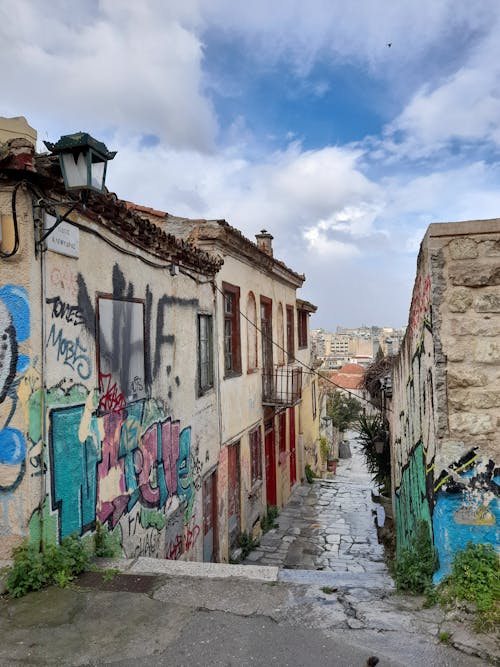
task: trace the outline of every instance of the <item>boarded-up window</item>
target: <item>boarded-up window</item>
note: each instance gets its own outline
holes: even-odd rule
[[[262,455],[261,432],[260,426],[249,433],[250,447],[251,471],[251,481],[252,487],[257,481],[262,479]]]
[[[142,301],[134,301],[118,300],[106,297],[98,297],[98,318],[99,324],[98,353],[100,402],[99,407],[105,411],[114,411],[124,407],[129,402],[145,397],[144,305]]]

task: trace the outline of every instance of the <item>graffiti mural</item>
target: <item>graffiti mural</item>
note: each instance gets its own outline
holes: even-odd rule
[[[22,286],[6,285],[0,288],[0,402],[3,408],[0,432],[0,492],[8,493],[17,489],[26,472],[26,455],[27,451],[25,435],[18,429],[11,426],[19,402],[18,391],[23,376],[29,368],[29,356],[20,352],[20,344],[28,340],[30,335],[30,311],[27,292]],[[4,516],[9,515],[4,511]]]
[[[484,462],[478,457],[478,447],[472,449],[446,470],[442,471],[434,483],[435,505],[433,514],[434,542],[439,557],[439,568],[434,577],[436,584],[449,572],[453,555],[459,549],[464,547],[468,542],[479,543],[490,543],[498,549],[500,545],[500,468],[491,460]]]

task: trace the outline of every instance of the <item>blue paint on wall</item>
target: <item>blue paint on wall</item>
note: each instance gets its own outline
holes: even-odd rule
[[[451,565],[454,553],[465,547],[468,542],[479,543],[490,543],[498,549],[500,545],[500,502],[498,497],[491,501],[489,508],[496,518],[496,524],[488,526],[480,525],[469,525],[457,523],[454,519],[454,512],[464,505],[464,494],[440,492],[437,497],[437,501],[433,512],[434,543],[439,559],[439,568],[434,575],[434,584],[438,582],[451,571]]]
[[[0,431],[0,463],[7,465],[18,465],[22,463],[26,454],[26,445],[24,436],[19,430],[12,428],[5,428]]]

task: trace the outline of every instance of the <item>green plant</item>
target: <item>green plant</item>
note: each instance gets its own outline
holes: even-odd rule
[[[448,644],[450,642],[451,636],[452,636],[450,632],[446,631],[443,631],[438,634],[438,640],[442,643]]]
[[[331,419],[333,427],[337,428],[341,432],[346,430],[349,426],[355,422],[359,415],[362,409],[360,402],[355,398],[347,394],[347,396],[339,391],[335,391],[328,395],[326,410],[327,417]]]
[[[337,588],[326,586],[325,586],[320,589],[323,593],[324,593],[328,595],[332,594],[338,590]]]
[[[264,534],[273,528],[277,528],[278,524],[275,521],[279,514],[278,507],[274,505],[267,505],[267,513],[261,518],[260,523],[261,528]]]
[[[119,573],[120,571],[116,569],[106,569],[102,574],[102,578],[104,582],[108,582],[113,580]]]
[[[371,415],[364,414],[359,416],[356,423],[356,427],[358,431],[358,442],[360,442],[361,446],[368,470],[372,476],[373,481],[377,484],[381,492],[386,495],[390,495],[391,491],[391,471],[390,448],[388,438],[388,431],[385,426],[383,419],[379,414]],[[377,451],[376,441],[383,443],[382,451]]]
[[[13,551],[13,566],[8,570],[7,579],[7,590],[12,597],[20,597],[31,591],[35,591],[49,585],[67,586],[70,581],[87,567],[89,560],[89,556],[78,536],[70,536],[61,541],[61,545],[49,545],[41,552],[37,546],[24,543]]]
[[[446,606],[458,601],[464,600],[473,603],[477,611],[475,623],[476,629],[480,631],[486,631],[500,623],[500,562],[494,548],[491,544],[474,544],[469,542],[464,549],[457,552],[454,557],[451,572],[439,585],[437,590],[439,601]]]
[[[96,529],[94,535],[94,548],[96,557],[112,558],[120,556],[121,551],[120,546],[115,539],[114,536],[104,529],[103,525],[100,521],[96,521]]]
[[[423,594],[432,589],[432,577],[437,565],[437,558],[428,524],[424,520],[420,519],[417,524],[416,530],[409,547],[403,548],[397,557],[394,568],[395,583],[398,590],[416,594]]]
[[[309,464],[305,464],[305,476],[307,480],[308,483],[311,484],[314,482],[315,476],[314,472]]]
[[[241,549],[241,555],[239,560],[244,560],[259,544],[259,540],[252,538],[252,536],[245,532],[241,532],[239,538],[239,546]]]
[[[319,439],[319,446],[320,456],[324,464],[327,460],[330,453],[330,445],[326,437],[322,435]]]

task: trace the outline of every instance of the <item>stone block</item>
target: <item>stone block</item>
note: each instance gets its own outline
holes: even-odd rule
[[[458,312],[463,313],[467,311],[473,302],[473,295],[472,290],[464,288],[459,288],[451,291],[451,292],[447,298],[448,305],[451,312]]]
[[[470,259],[478,258],[478,244],[474,239],[465,237],[463,238],[455,238],[450,242],[449,247],[450,256],[455,260]]]
[[[500,407],[500,391],[481,391],[449,390],[449,402],[452,407],[460,409],[466,408],[467,409],[471,408],[480,410]]]
[[[475,300],[474,305],[474,309],[478,312],[487,312],[500,313],[500,293],[497,292],[484,294],[479,295]]]
[[[475,343],[473,357],[475,361],[482,363],[496,364],[500,362],[500,340],[492,339],[482,340],[484,339],[478,339]]]
[[[478,287],[500,285],[500,267],[497,263],[485,264],[487,263],[479,264],[477,262],[465,261],[450,267],[449,275],[452,285],[456,286],[473,287]]]
[[[450,432],[466,433],[472,435],[479,435],[494,432],[496,429],[496,424],[494,419],[491,415],[485,414],[469,413],[461,411],[462,412],[449,415]]]
[[[447,376],[448,388],[451,389],[471,387],[482,387],[488,385],[488,379],[486,375],[471,367],[461,367],[454,370],[448,370]]]
[[[459,319],[450,318],[447,322],[447,328],[454,336],[465,336],[469,335],[478,336],[496,336],[500,335],[500,318],[480,319],[477,317],[474,319],[467,318]]]
[[[453,341],[452,344],[447,347],[446,352],[448,361],[453,362],[460,362],[465,360],[468,355],[468,351],[466,351],[464,344],[457,344]]]
[[[486,256],[500,256],[500,240],[489,240],[481,243],[480,246],[482,253]]]

